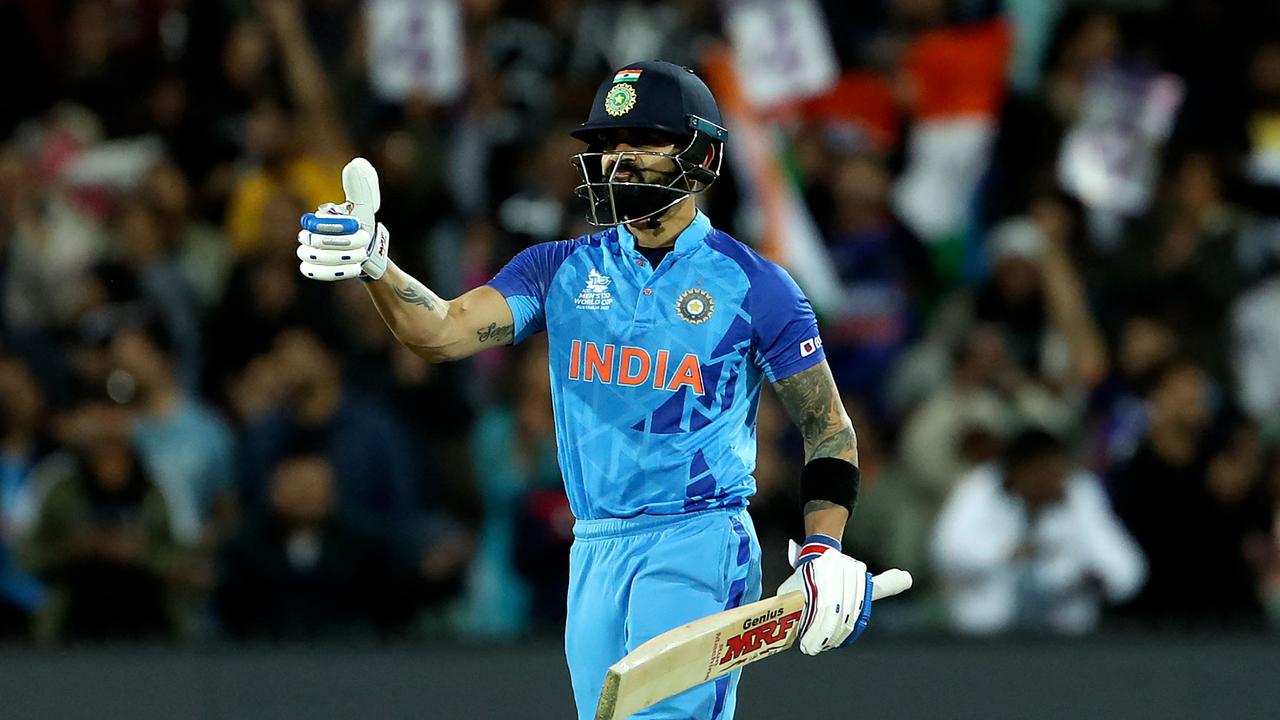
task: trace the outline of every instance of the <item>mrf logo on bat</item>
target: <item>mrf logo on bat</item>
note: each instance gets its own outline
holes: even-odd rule
[[[719,659],[719,665],[724,666],[733,663],[745,654],[754,652],[761,648],[780,643],[785,639],[793,626],[801,618],[801,610],[783,616],[784,609],[779,608],[763,615],[748,619],[743,624],[743,632],[727,639],[725,654]]]

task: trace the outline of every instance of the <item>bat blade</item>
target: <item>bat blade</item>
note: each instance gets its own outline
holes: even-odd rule
[[[792,592],[701,618],[657,636],[640,646],[609,668],[597,707],[596,720],[620,720],[673,695],[785,650],[792,646],[799,635],[799,621],[804,605],[803,593]],[[911,587],[911,576],[903,570],[891,570],[873,577],[873,601],[899,593]]]

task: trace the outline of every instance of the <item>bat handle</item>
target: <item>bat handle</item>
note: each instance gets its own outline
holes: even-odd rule
[[[905,591],[912,586],[913,580],[909,572],[894,568],[881,573],[872,577],[873,589],[873,601],[893,596]]]

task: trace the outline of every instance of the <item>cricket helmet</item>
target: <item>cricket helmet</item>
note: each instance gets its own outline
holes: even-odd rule
[[[582,179],[576,193],[589,202],[587,220],[600,227],[658,217],[687,197],[707,189],[719,176],[728,135],[712,92],[691,69],[661,61],[645,61],[622,66],[598,87],[587,121],[570,133],[589,147],[572,160]],[[646,155],[670,159],[675,167],[657,183],[620,181],[613,178],[622,162],[614,162],[607,171],[603,166],[604,157],[618,154],[604,152],[612,133],[620,131],[648,131],[669,137],[676,148],[671,153],[639,151],[622,153],[627,156]]]

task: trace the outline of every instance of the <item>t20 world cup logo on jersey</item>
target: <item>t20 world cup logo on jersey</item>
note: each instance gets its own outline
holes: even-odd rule
[[[598,272],[593,267],[589,272],[585,287],[574,300],[574,305],[581,309],[596,310],[606,310],[613,304],[613,297],[608,288],[611,283],[611,278]]]

